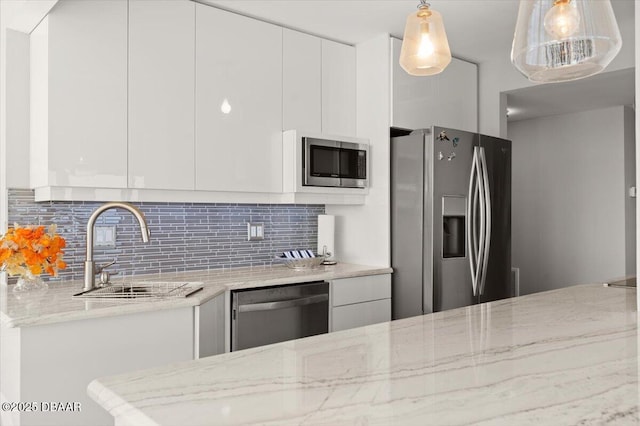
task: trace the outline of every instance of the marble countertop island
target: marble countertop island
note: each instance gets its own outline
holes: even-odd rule
[[[326,424],[514,425],[633,424],[639,423],[638,338],[635,290],[588,285],[547,292],[245,350],[163,367],[95,380],[89,386],[89,395],[113,415],[118,425]]]
[[[51,282],[47,290],[17,295],[12,293],[11,286],[0,286],[0,325],[7,327],[23,327],[87,319],[200,305],[226,291],[231,290],[343,278],[392,273],[391,268],[341,263],[330,266],[324,266],[304,271],[297,271],[284,266],[220,269],[132,276],[125,279],[124,283],[145,281],[190,282],[202,283],[204,289],[186,298],[118,300],[74,299],[71,295],[82,292],[83,281]],[[114,284],[120,284],[124,280],[115,278]]]

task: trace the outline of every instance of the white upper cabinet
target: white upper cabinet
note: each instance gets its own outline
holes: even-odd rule
[[[434,76],[418,77],[407,74],[399,65],[399,58],[402,40],[391,38],[392,76],[392,99],[391,120],[392,126],[408,129],[416,129],[429,127],[435,125],[474,132],[478,132],[478,100],[477,65],[454,58],[446,69],[440,74]]]
[[[282,189],[282,28],[266,23],[196,3],[196,190],[281,193]]]
[[[356,136],[356,52],[354,47],[322,39],[322,133],[334,135]]]
[[[99,200],[213,202],[324,202],[330,198],[296,197],[283,192],[283,129],[315,134],[356,137],[356,48],[309,35],[188,0],[60,0],[30,36],[30,182],[37,200]]]
[[[128,148],[129,188],[194,190],[194,157],[195,37],[195,3],[184,0],[165,1],[145,0],[129,0],[129,144]]]
[[[435,94],[436,76],[420,77],[408,75],[399,65],[399,58],[402,41],[391,37],[391,43],[392,97],[391,120],[392,126],[408,129],[426,128],[437,123],[437,102],[435,102]]]
[[[283,130],[300,130],[315,133],[321,133],[321,39],[317,37],[284,28],[283,33]]]
[[[478,102],[477,65],[453,57],[451,63],[438,77],[435,94],[437,101],[438,123],[433,123],[441,126],[473,132],[478,132]]]
[[[60,1],[31,35],[31,187],[60,186],[126,188],[127,184],[127,0],[96,0],[92,1]]]
[[[292,30],[283,29],[283,130],[296,130],[320,134],[351,136],[356,136],[356,65],[355,48]]]

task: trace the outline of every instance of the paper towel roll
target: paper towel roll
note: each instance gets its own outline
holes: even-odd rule
[[[334,243],[335,227],[335,216],[331,215],[318,215],[318,243],[317,254],[321,256],[326,245],[326,251],[331,253],[331,258],[335,260],[336,256]]]

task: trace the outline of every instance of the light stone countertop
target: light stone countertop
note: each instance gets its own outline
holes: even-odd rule
[[[7,327],[23,327],[78,320],[193,306],[199,305],[228,290],[343,278],[392,273],[390,268],[339,263],[332,266],[324,266],[306,271],[296,271],[285,266],[220,269],[174,273],[166,273],[128,277],[125,282],[136,281],[201,282],[204,286],[203,290],[184,298],[170,298],[158,300],[139,299],[123,300],[72,299],[72,295],[81,292],[83,285],[82,281],[51,282],[46,291],[16,296],[12,291],[12,285],[0,286],[0,325]],[[117,284],[123,281],[116,278],[113,282]]]
[[[343,424],[531,425],[608,424],[630,425],[639,423],[638,338],[635,289],[609,288],[594,284],[557,290],[286,342],[95,380],[88,386],[89,395],[114,416],[117,424],[138,425]]]

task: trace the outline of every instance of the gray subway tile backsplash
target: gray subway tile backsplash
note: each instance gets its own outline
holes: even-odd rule
[[[326,212],[323,205],[233,204],[155,203],[133,203],[145,213],[152,237],[147,245],[142,242],[137,221],[127,212],[118,209],[106,211],[99,219],[96,225],[116,225],[116,248],[94,248],[94,258],[99,265],[115,258],[118,263],[109,269],[125,276],[163,272],[180,272],[189,270],[278,265],[275,255],[289,249],[309,248],[315,250],[317,243],[317,216]],[[55,222],[59,232],[67,241],[64,258],[68,265],[54,280],[82,279],[86,247],[86,225],[91,212],[104,203],[96,202],[35,202],[33,190],[12,189],[8,190],[9,224],[30,225],[48,225]],[[265,240],[247,241],[246,225],[248,221],[265,223]]]

